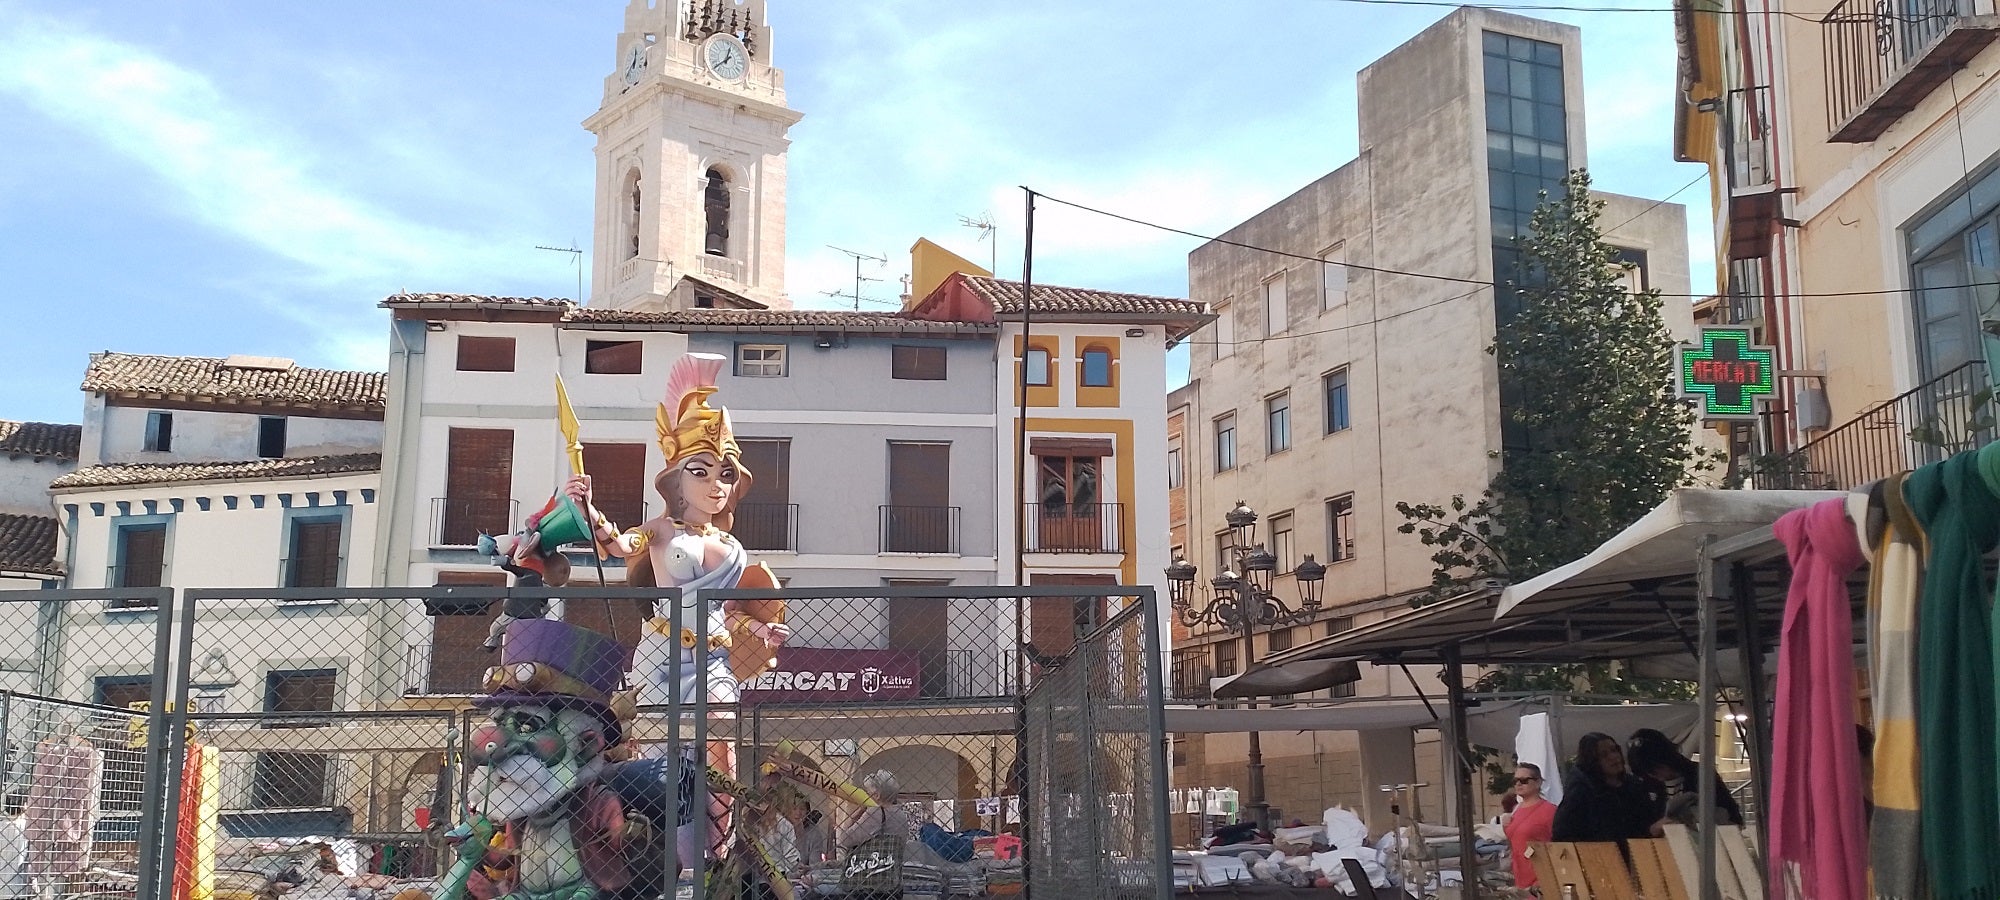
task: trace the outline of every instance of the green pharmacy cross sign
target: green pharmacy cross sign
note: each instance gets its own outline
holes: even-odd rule
[[[1753,345],[1750,329],[1740,327],[1706,327],[1701,330],[1701,345],[1681,347],[1679,371],[1682,396],[1700,400],[1699,416],[1704,419],[1746,419],[1756,417],[1758,400],[1775,394],[1776,363],[1774,347]]]

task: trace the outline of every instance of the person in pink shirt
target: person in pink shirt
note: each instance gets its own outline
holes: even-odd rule
[[[1516,767],[1513,794],[1516,804],[1504,828],[1509,846],[1516,887],[1533,888],[1537,882],[1535,870],[1527,855],[1530,843],[1551,841],[1553,823],[1556,806],[1542,797],[1542,772],[1536,764],[1521,763]]]

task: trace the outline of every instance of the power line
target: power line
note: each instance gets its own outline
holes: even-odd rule
[[[1036,197],[1077,209],[1154,229],[1238,248],[1326,265],[1340,265],[1350,269],[1407,277],[1476,285],[1483,288],[1499,286],[1491,281],[1377,267],[1354,263],[1329,260],[1207,235],[1081,204],[1037,192]],[[1786,294],[1789,299],[1900,295],[1911,293],[1911,288]],[[2000,281],[1932,286],[1924,290],[1951,290],[1981,287],[2000,286]],[[1689,299],[1705,299],[1715,295],[1711,293],[1687,294],[1659,292],[1657,296],[1664,298]],[[1405,312],[1412,312],[1424,307],[1418,307]]]
[[[1458,2],[1454,0],[1319,0],[1323,2],[1362,5],[1456,8],[1461,7],[1509,11],[1553,11],[1599,13],[1678,13],[1684,11],[1670,7],[1587,6],[1558,4],[1525,4]],[[1699,14],[1729,16],[1777,15],[1815,23],[1822,22],[1824,17],[1784,10],[1693,9],[1685,11]],[[1867,18],[1885,21],[1918,22],[1956,18],[1950,15],[1938,14],[1909,15],[1881,13],[1870,13]]]
[[[1602,232],[1616,231],[1651,212],[1701,181],[1708,177],[1708,172],[1703,172],[1685,185],[1668,195],[1652,202],[1652,203],[1635,215],[1609,228],[1601,229]]]

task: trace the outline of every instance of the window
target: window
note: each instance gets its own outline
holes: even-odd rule
[[[343,519],[333,516],[299,517],[292,519],[286,560],[284,586],[294,588],[328,588],[341,586],[342,544]]]
[[[139,813],[147,795],[145,777],[147,767],[145,747],[131,747],[124,741],[102,743],[101,780],[98,796],[100,813]],[[105,707],[134,710],[150,708],[152,677],[145,675],[131,676],[101,676],[95,679],[95,703]]]
[[[1047,349],[1030,347],[1026,352],[1025,373],[1026,383],[1030,386],[1046,386],[1050,384],[1050,358]]]
[[[492,613],[497,612],[498,600],[430,599],[425,601],[425,610],[430,619],[429,657],[421,668],[421,679],[412,677],[411,692],[421,694],[470,694],[479,689],[486,668],[494,664],[494,655],[483,649]],[[508,582],[508,573],[489,566],[477,571],[439,571],[434,578],[437,586],[505,587]],[[603,608],[600,603],[577,603],[566,610],[566,616],[594,607]]]
[[[1325,619],[1325,637],[1334,637],[1353,628],[1353,618],[1349,616],[1336,616]]]
[[[1029,551],[1117,551],[1115,535],[1105,533],[1107,520],[1115,525],[1115,516],[1100,505],[1101,458],[1108,449],[1042,446],[1033,448],[1038,464],[1037,506],[1031,523]]]
[[[1649,288],[1648,255],[1645,250],[1619,247],[1613,247],[1612,257],[1614,268],[1626,291],[1632,294],[1641,294]]]
[[[1238,650],[1236,640],[1226,640],[1212,645],[1214,647],[1215,677],[1225,677],[1237,674]]]
[[[166,560],[167,526],[164,522],[118,525],[114,577],[109,581],[112,587],[135,588],[161,587],[165,584],[164,573]]]
[[[751,474],[754,485],[736,509],[730,532],[747,550],[797,550],[792,522],[792,506],[789,499],[789,462],[791,441],[787,439],[740,439],[742,467]]]
[[[957,509],[949,505],[949,483],[950,444],[941,443],[921,443],[888,441],[888,502],[881,510],[881,552],[957,553]]]
[[[1218,575],[1224,571],[1229,571],[1235,568],[1233,549],[1233,537],[1230,531],[1224,530],[1216,533],[1215,537],[1216,555],[1216,566],[1215,571]]]
[[[480,533],[499,535],[513,530],[512,475],[513,430],[508,429],[450,428],[447,439],[447,477],[444,497],[434,502],[434,546],[474,546]]]
[[[737,353],[735,375],[742,377],[783,377],[787,376],[786,349],[785,345],[765,345],[739,344],[736,348]]]
[[[729,227],[731,200],[730,186],[723,172],[717,168],[711,168],[706,174],[706,184],[704,192],[704,206],[706,226],[705,251],[708,255],[729,256]]]
[[[1215,308],[1216,319],[1215,326],[1215,355],[1217,359],[1227,358],[1233,351],[1233,347],[1236,340],[1233,316],[1227,300],[1222,304]]]
[[[1272,515],[1269,521],[1271,544],[1269,549],[1276,560],[1276,573],[1280,574],[1289,573],[1295,567],[1293,515],[1289,512]]]
[[[1182,488],[1184,475],[1183,468],[1182,449],[1177,439],[1169,446],[1167,456],[1167,485],[1170,490]]]
[[[1215,419],[1216,471],[1227,471],[1236,467],[1237,461],[1236,454],[1235,417],[1233,413]]]
[[[1542,192],[1558,193],[1568,170],[1565,75],[1560,45],[1489,31],[1483,34],[1483,67],[1490,221],[1495,279],[1514,277],[1520,263],[1515,239],[1525,235]],[[1518,311],[1520,302],[1517,290],[1498,290],[1495,299],[1496,319],[1501,323],[1509,322]]]
[[[1287,450],[1291,445],[1291,433],[1289,399],[1289,392],[1283,392],[1266,399],[1267,425],[1267,453],[1275,453]]]
[[[1280,273],[1277,277],[1263,285],[1266,320],[1266,335],[1277,335],[1288,328],[1285,273]]]
[[[899,380],[947,380],[947,355],[945,347],[894,345],[892,349],[892,378]]]
[[[638,258],[640,248],[640,229],[642,206],[642,180],[640,172],[635,168],[628,174],[626,183],[628,204],[626,222],[627,239],[626,248],[626,258]]]
[[[1088,387],[1108,387],[1112,385],[1112,359],[1110,351],[1101,347],[1089,347],[1082,352],[1080,385]]]
[[[1938,384],[1930,383],[1966,364],[1988,359],[1995,337],[1987,330],[1999,316],[1989,287],[1976,287],[2000,280],[2000,203],[2000,178],[1989,172],[1935,212],[1918,220],[1907,232],[1913,320],[1920,379],[1927,386],[1918,392],[1920,418],[1953,424],[1973,417],[1947,410],[1968,408],[1965,394],[1983,385],[1985,376],[1975,370],[1969,378],[1954,378]],[[1961,423],[1947,428],[1946,443],[1966,440]]]
[[[170,452],[172,443],[173,413],[163,411],[150,411],[147,415],[144,449],[148,451]]]
[[[585,374],[642,374],[643,341],[621,341],[587,340],[585,354]]]
[[[278,416],[260,417],[259,425],[258,454],[260,458],[275,459],[284,457],[286,453],[287,439],[287,418]]]
[[[1347,299],[1349,269],[1344,263],[1344,248],[1340,245],[1336,245],[1321,254],[1322,264],[1320,268],[1323,310],[1330,310],[1344,304]]]
[[[592,481],[593,505],[611,522],[621,529],[634,527],[648,519],[646,506],[649,495],[649,483],[646,476],[646,445],[642,443],[584,443],[583,453]]]
[[[265,751],[257,754],[251,785],[251,807],[259,809],[332,807],[336,802],[330,755],[320,753],[285,751]],[[336,670],[322,669],[299,671],[272,671],[266,677],[265,711],[272,713],[330,712],[334,708],[336,697]],[[322,722],[302,718],[272,722],[273,727],[294,727]]]
[[[1294,646],[1294,628],[1276,628],[1267,633],[1267,653],[1274,653],[1289,650]]]
[[[1353,494],[1349,494],[1326,500],[1329,542],[1328,562],[1336,562],[1354,558]]]
[[[456,370],[461,371],[486,372],[511,372],[515,370],[515,339],[508,337],[492,337],[460,336],[457,341]]]
[[[1350,428],[1349,403],[1348,368],[1343,367],[1323,375],[1323,381],[1325,434],[1331,434]]]

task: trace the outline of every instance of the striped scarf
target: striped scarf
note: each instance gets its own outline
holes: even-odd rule
[[[1874,747],[1872,789],[1874,810],[1870,825],[1870,848],[1875,894],[1884,900],[1919,900],[1922,882],[1917,730],[1917,669],[1915,658],[1918,629],[1918,599],[1923,579],[1925,536],[1904,498],[1905,472],[1876,483],[1850,500],[1850,511],[1862,510],[1854,516],[1871,563],[1868,605]],[[1868,527],[1867,509],[1880,510],[1879,530]]]
[[[2000,503],[1983,472],[2000,462],[2000,443],[1915,470],[1906,478],[1904,493],[1914,516],[1924,529],[1929,549],[1918,613],[1922,626],[1917,637],[1917,745],[1922,751],[1920,830],[1931,895],[1939,900],[1995,900],[2000,894],[2000,779],[1996,779],[1993,666],[1989,618],[1992,589],[1984,577],[1982,558],[2000,539]]]
[[[1856,693],[1852,650],[1853,622],[1846,579],[1864,560],[1854,529],[1848,522],[1845,499],[1830,499],[1779,518],[1772,531],[1786,547],[1793,574],[1781,626],[1775,694],[1770,867],[1772,885],[1784,885],[1787,868],[1796,867],[1807,900],[1862,900],[1866,895],[1866,835],[1864,806],[1857,790],[1861,769],[1854,714]]]

